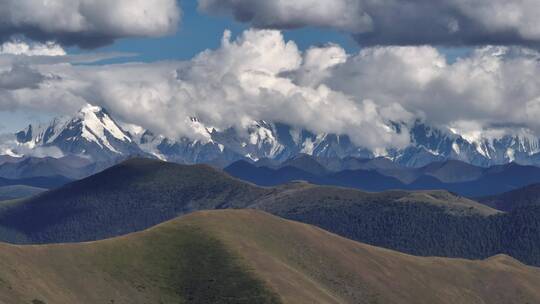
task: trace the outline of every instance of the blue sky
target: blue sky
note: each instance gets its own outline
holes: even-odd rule
[[[189,59],[206,49],[214,49],[219,46],[222,34],[226,29],[231,30],[234,36],[249,28],[248,24],[239,23],[228,17],[222,16],[207,15],[198,11],[196,1],[189,0],[187,1],[180,1],[183,12],[183,18],[178,30],[174,35],[158,38],[141,38],[120,40],[113,44],[98,50],[102,51],[136,53],[136,57],[121,58],[100,62],[100,64],[117,63],[132,61],[143,61],[147,62],[172,59],[177,60]],[[282,31],[287,40],[293,40],[303,50],[315,45],[322,45],[330,43],[340,44],[349,53],[356,53],[361,47],[353,40],[350,35],[337,30],[313,27],[307,27],[298,29]],[[448,55],[450,62],[458,57],[466,55],[469,50],[468,48],[452,48],[448,49],[442,48],[443,52]],[[85,52],[77,48],[70,48],[69,53],[78,53]]]
[[[126,39],[120,40],[112,45],[98,49],[102,51],[135,53],[139,55],[131,58],[122,58],[105,61],[100,63],[114,63],[130,61],[143,61],[147,62],[172,59],[179,60],[189,59],[206,49],[214,49],[219,46],[223,32],[227,29],[232,31],[233,35],[237,35],[250,26],[237,22],[228,17],[212,16],[198,12],[196,0],[180,1],[183,12],[183,18],[178,30],[174,35],[158,38],[148,38]],[[300,29],[283,31],[286,39],[295,41],[302,50],[311,46],[332,43],[339,44],[351,53],[359,49],[358,44],[347,34],[335,30],[318,28],[304,28]],[[85,52],[77,48],[70,48],[68,52],[75,53]]]

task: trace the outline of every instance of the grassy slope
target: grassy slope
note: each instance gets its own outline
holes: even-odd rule
[[[540,302],[540,292],[537,287],[540,277],[540,269],[525,266],[505,256],[498,256],[485,261],[415,257],[350,241],[309,225],[292,222],[253,210],[199,212],[176,219],[143,232],[113,239],[89,243],[35,246],[0,245],[0,303],[30,303],[35,299],[49,303],[277,303],[280,299],[286,303],[531,303]]]
[[[244,262],[211,232],[206,230],[203,223],[194,224],[187,219],[180,219],[143,232],[113,239],[87,243],[34,246],[22,246],[0,245],[0,303],[30,303],[35,299],[48,304],[55,303],[142,303],[280,303],[278,297],[266,287],[262,280],[256,278]]]
[[[300,182],[279,187],[270,195],[261,198],[251,207],[260,207],[272,213],[278,213],[283,210],[289,210],[292,205],[296,208],[310,208],[340,205],[344,207],[351,205],[359,205],[369,203],[401,204],[410,205],[427,205],[437,207],[452,215],[474,215],[487,216],[501,214],[496,210],[461,196],[457,196],[446,191],[441,190],[421,191],[390,191],[370,193],[348,188],[321,186]]]

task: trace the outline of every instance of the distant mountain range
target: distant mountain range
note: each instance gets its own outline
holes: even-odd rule
[[[300,304],[327,303],[399,303],[406,304],[429,303],[451,304],[458,303],[540,303],[540,291],[536,288],[540,278],[540,269],[524,265],[507,256],[498,255],[482,261],[412,256],[348,240],[312,226],[286,220],[256,210],[221,210],[201,212],[178,218],[141,232],[111,239],[87,243],[32,246],[13,246],[0,243],[0,266],[2,277],[0,288],[0,301],[4,303],[79,303],[83,304],[106,303],[246,303],[269,304],[289,303]]]
[[[533,166],[524,166],[514,163],[484,168],[453,160],[432,163],[426,166],[418,168],[403,167],[385,158],[367,159],[346,158],[342,160],[330,159],[317,159],[308,155],[300,155],[281,164],[272,164],[265,160],[257,162],[238,161],[223,169],[228,173],[238,178],[263,186],[274,186],[297,180],[303,180],[315,184],[348,187],[369,191],[382,191],[395,189],[410,190],[432,190],[443,189],[469,197],[476,197],[496,194],[512,190],[535,183],[540,183],[540,168]]]
[[[200,210],[249,208],[262,210],[285,218],[315,225],[345,237],[370,244],[420,256],[435,256],[480,259],[503,253],[531,265],[540,265],[540,208],[535,206],[504,213],[445,191],[390,191],[378,193],[369,193],[346,188],[319,186],[298,182],[275,187],[260,187],[236,179],[207,165],[188,166],[146,159],[133,159],[92,176],[30,198],[2,204],[0,210],[0,240],[15,243],[57,243],[99,240],[142,230],[184,214]]]
[[[480,198],[478,200],[484,204],[492,207],[502,211],[509,212],[517,210],[522,208],[526,208],[536,206],[540,206],[540,183],[538,184],[534,184],[521,188],[507,192],[496,195],[493,195]]]
[[[57,149],[65,156],[75,156],[90,159],[94,162],[109,162],[134,156],[155,157],[161,159],[185,164],[206,163],[224,167],[238,160],[258,161],[265,159],[277,162],[283,162],[300,154],[306,154],[330,160],[351,158],[368,159],[383,157],[397,164],[408,167],[422,167],[434,162],[449,160],[457,160],[477,166],[486,167],[516,162],[525,165],[540,165],[540,147],[538,138],[523,129],[517,134],[490,139],[486,138],[466,139],[450,129],[437,128],[418,121],[409,126],[389,122],[389,127],[396,132],[410,132],[411,144],[403,149],[391,149],[376,152],[354,144],[348,136],[329,134],[317,134],[279,123],[260,121],[252,123],[247,129],[246,134],[241,134],[233,129],[218,130],[193,117],[189,122],[190,126],[200,139],[192,140],[187,138],[171,139],[148,130],[124,126],[117,121],[105,110],[99,107],[88,105],[73,117],[60,118],[44,125],[31,125],[16,134],[16,145],[5,151],[5,155],[21,156],[34,149],[53,148]]]

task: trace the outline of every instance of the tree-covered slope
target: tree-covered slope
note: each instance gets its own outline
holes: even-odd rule
[[[479,198],[480,202],[493,208],[504,211],[511,211],[520,208],[534,206],[540,206],[540,184],[534,184],[515,190],[496,195]]]
[[[63,187],[28,199],[13,201],[0,205],[0,226],[17,233],[4,232],[3,241],[27,243],[76,242],[101,239],[125,234],[145,229],[186,213],[203,209],[241,208],[246,207],[268,190],[250,185],[229,177],[216,170],[204,165],[186,166],[146,159],[132,159],[88,178],[74,182]]]

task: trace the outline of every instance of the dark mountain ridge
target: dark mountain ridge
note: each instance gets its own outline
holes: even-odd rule
[[[396,166],[388,166],[387,162],[381,160],[376,162],[372,160],[353,159],[343,160],[344,163],[355,163],[350,168],[364,168],[362,169],[348,169],[337,171],[314,169],[319,167],[313,164],[329,164],[329,160],[315,159],[309,156],[303,156],[304,160],[309,157],[310,161],[296,162],[293,170],[285,163],[280,166],[267,167],[245,161],[239,161],[224,169],[228,174],[259,185],[272,186],[295,180],[305,180],[315,184],[350,187],[366,191],[382,191],[395,189],[410,190],[435,190],[442,189],[470,197],[476,197],[497,194],[540,182],[540,168],[532,166],[523,166],[514,163],[486,168],[477,167],[463,162],[453,160],[433,163],[425,167],[419,168],[408,168]],[[367,164],[362,167],[358,164]],[[347,168],[345,165],[339,168]]]

